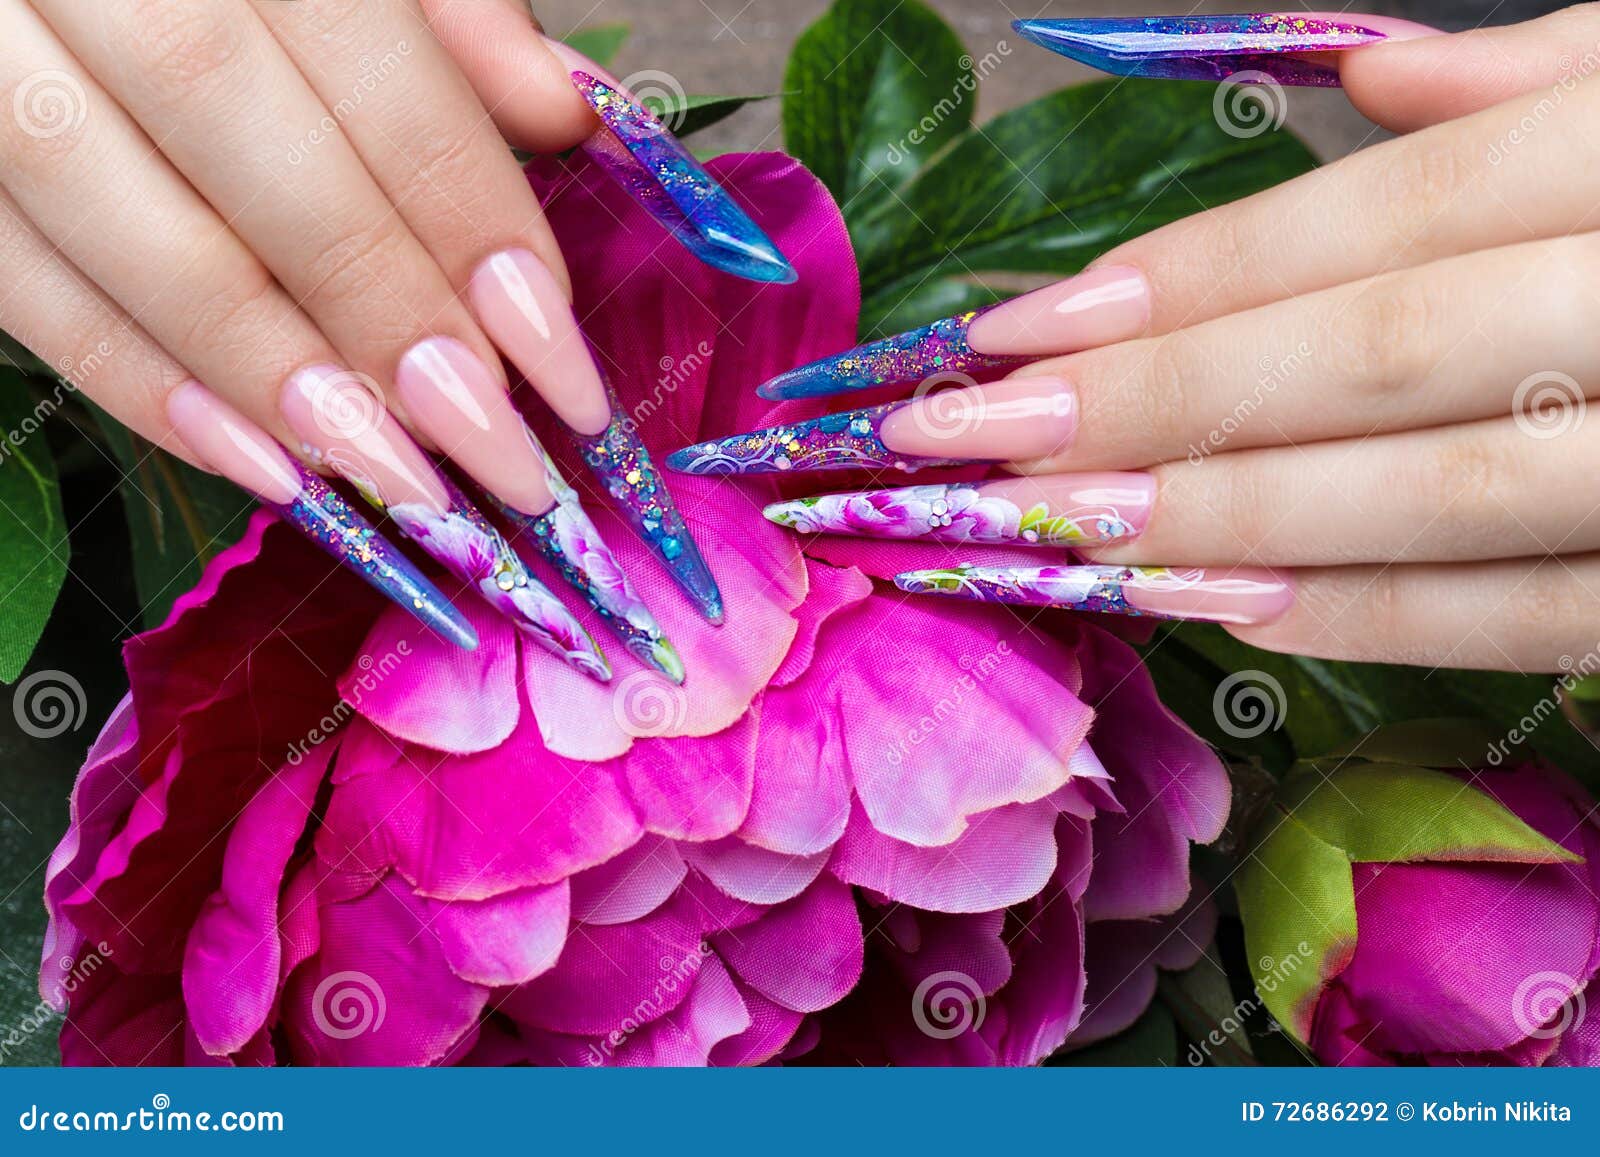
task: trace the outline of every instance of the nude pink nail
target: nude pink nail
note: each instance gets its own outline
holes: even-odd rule
[[[589,437],[603,432],[612,417],[605,390],[571,308],[552,273],[532,252],[513,248],[490,256],[477,267],[469,281],[469,295],[474,311],[489,336],[570,428]]]
[[[1006,301],[981,312],[971,323],[966,334],[969,345],[979,353],[997,355],[1043,355],[1068,353],[1135,338],[1145,330],[1151,315],[1151,294],[1144,274],[1131,266],[1116,266],[1094,270]]]
[[[396,370],[396,388],[410,417],[435,444],[500,501],[526,515],[541,515],[555,503],[554,495],[546,480],[544,465],[506,391],[488,367],[464,343],[448,337],[432,337],[416,344],[402,358]]]
[[[300,474],[281,445],[256,425],[197,381],[184,382],[168,397],[167,414],[180,438],[200,458],[231,481],[268,502],[281,506],[292,502],[301,490]]]
[[[913,456],[999,461],[1027,460],[1058,453],[1070,445],[1076,432],[1078,409],[1075,389],[1062,378],[1042,375],[1007,379],[983,385],[929,393],[897,408],[885,418],[880,429],[883,442],[892,452]]]

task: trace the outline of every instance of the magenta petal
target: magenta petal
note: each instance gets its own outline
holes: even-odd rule
[[[816,1012],[838,1002],[854,987],[861,974],[864,950],[861,927],[851,889],[825,874],[800,896],[768,911],[757,921],[736,931],[715,936],[712,943],[742,981],[776,1003],[798,1012]]]
[[[321,909],[322,942],[319,952],[291,976],[284,994],[284,1014],[296,1062],[304,1064],[367,1065],[419,1065],[437,1063],[474,1025],[487,1000],[488,990],[458,978],[448,963],[438,935],[431,928],[427,902],[417,897],[396,877],[390,876],[377,888],[353,901],[328,904]]]
[[[371,629],[356,658],[338,682],[341,696],[357,711],[395,737],[438,750],[464,754],[491,750],[507,738],[516,726],[520,701],[516,691],[516,644],[513,627],[480,600],[464,594],[455,601],[479,635],[479,648],[470,652],[418,627],[414,619],[399,608],[388,607]]]
[[[676,845],[663,837],[647,834],[631,847],[604,863],[574,875],[571,880],[573,919],[587,924],[604,925],[627,923],[645,917],[670,899],[687,874],[687,867]]]
[[[714,956],[708,956],[692,978],[688,996],[675,1011],[654,1021],[616,1050],[616,1063],[626,1066],[683,1067],[708,1065],[713,1049],[719,1044],[737,1037],[751,1027],[752,1018],[735,983],[722,963]]]
[[[915,913],[916,937],[914,950],[908,951],[889,949],[886,954],[908,989],[914,992],[928,977],[949,972],[966,978],[973,991],[992,997],[1011,979],[1013,968],[1012,958],[1004,935],[1005,913],[998,911],[958,915],[935,913]]]
[[[1197,965],[1215,934],[1217,915],[1215,907],[1205,897],[1193,896],[1180,912],[1156,920],[1095,922],[1087,926],[1085,968],[1088,982],[1084,1015],[1071,1040],[1075,1047],[1111,1036],[1132,1025],[1144,1013],[1155,993],[1159,968],[1177,972]]]
[[[751,1021],[743,1032],[718,1042],[711,1050],[710,1063],[719,1066],[750,1066],[763,1064],[777,1056],[793,1039],[805,1016],[768,999],[735,979],[734,982]]]
[[[181,982],[194,1036],[205,1053],[222,1057],[240,1050],[265,1027],[277,994],[281,952],[278,927],[279,892],[290,857],[301,837],[334,746],[332,742],[313,749],[301,763],[280,769],[244,808],[229,835],[220,886],[201,911],[186,941]]]
[[[610,1033],[629,1035],[679,1006],[686,998],[694,975],[706,960],[694,904],[681,896],[637,922],[610,926],[574,925],[556,967],[509,993],[499,1010],[524,1025],[557,1033],[606,1037]]]
[[[739,837],[746,842],[778,853],[805,856],[826,852],[838,841],[848,820],[852,796],[850,773],[843,746],[843,713],[830,686],[803,680],[795,686],[767,690],[760,702],[754,781],[750,803]]]
[[[877,831],[858,806],[829,864],[829,871],[846,882],[878,892],[895,901],[938,912],[980,912],[1019,903],[1037,894],[1050,878],[1058,863],[1053,832],[1057,812],[1049,803],[1006,806],[973,818],[960,838],[943,847],[924,848],[897,841]]]
[[[512,986],[531,980],[554,965],[566,940],[569,920],[569,886],[565,880],[556,885],[518,890],[483,901],[431,901],[428,908],[435,916],[433,927],[439,937],[448,966],[461,979],[489,987]]]
[[[705,739],[687,738],[647,740],[636,744],[625,758],[614,763],[625,780],[646,829],[677,840],[700,841],[717,839],[735,832],[744,821],[750,806],[754,778],[758,724],[753,711],[719,734]]]
[[[870,580],[857,569],[826,566],[809,560],[806,564],[810,582],[809,595],[795,613],[799,626],[796,636],[781,666],[770,682],[771,688],[781,688],[791,683],[808,669],[813,659],[818,636],[827,620],[838,612],[860,603],[872,594],[873,586]]]
[[[738,900],[765,905],[779,904],[800,894],[816,879],[828,860],[829,852],[825,850],[810,856],[796,856],[771,852],[745,843],[736,837],[704,843],[685,843],[680,846],[683,857],[724,892]]]

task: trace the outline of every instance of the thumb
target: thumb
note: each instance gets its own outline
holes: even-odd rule
[[[431,30],[455,59],[508,143],[531,152],[556,152],[571,148],[598,130],[601,124],[569,79],[570,68],[554,52],[524,0],[420,0]]]
[[[1340,56],[1340,79],[1350,100],[1366,117],[1391,130],[1405,132],[1464,116],[1534,90],[1582,78],[1600,70],[1600,4],[1588,2],[1530,22],[1451,35],[1419,35],[1385,41]]]

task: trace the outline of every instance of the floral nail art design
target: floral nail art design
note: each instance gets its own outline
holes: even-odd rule
[[[1292,86],[1330,87],[1339,85],[1338,69],[1291,54],[1346,50],[1386,39],[1386,34],[1358,23],[1304,15],[1268,13],[1264,14],[1021,20],[1012,24],[1019,34],[1048,50],[1115,75],[1221,81],[1239,74],[1254,74],[1242,79],[1271,81]]]
[[[585,463],[595,473],[621,513],[708,621],[718,625],[724,620],[723,596],[648,452],[610,386],[606,384],[613,418],[605,430],[593,437],[571,432],[571,437]]]
[[[893,539],[923,539],[941,542],[1065,546],[1108,543],[1138,534],[1138,528],[1109,505],[1055,510],[1042,500],[1025,509],[1008,498],[971,483],[921,485],[894,489],[822,495],[772,504],[763,510],[767,519],[803,533],[829,533]]]
[[[1190,586],[1199,572],[1180,572],[1163,568],[1084,565],[1063,565],[1032,568],[966,566],[902,573],[893,580],[898,588],[910,593],[948,595],[979,601],[1017,605],[1052,606],[1077,610],[1135,616],[1169,617],[1136,608],[1127,601],[1129,589]]]
[[[754,281],[786,284],[795,281],[797,275],[781,252],[652,112],[620,90],[585,71],[572,71],[571,80],[608,129],[583,142],[584,151],[701,261],[717,269]]]
[[[674,452],[666,460],[670,469],[692,474],[756,474],[835,469],[893,469],[908,473],[924,467],[971,462],[971,458],[943,458],[899,454],[885,446],[880,431],[884,420],[897,409],[910,403],[901,401],[760,430],[691,446]]]
[[[896,335],[869,342],[838,355],[821,359],[781,374],[756,388],[759,397],[775,400],[826,396],[896,383],[918,381],[940,374],[965,373],[1023,363],[1025,358],[977,353],[968,343],[968,328],[985,310],[973,310]]]
[[[453,485],[447,483],[452,505],[442,514],[423,504],[395,504],[387,512],[410,538],[459,577],[473,584],[484,598],[526,635],[578,670],[604,683],[612,677],[611,667],[598,645],[575,617],[546,586],[528,573],[526,566],[496,528]]]
[[[508,517],[529,531],[538,550],[569,584],[579,591],[635,657],[676,683],[685,681],[683,661],[649,609],[637,594],[582,506],[578,495],[563,478],[554,463],[540,451],[556,504],[543,515],[530,516],[505,508]]]
[[[443,594],[320,477],[292,459],[286,459],[299,476],[300,491],[290,504],[268,503],[317,544],[435,632],[467,650],[475,649],[479,641],[474,628]]]

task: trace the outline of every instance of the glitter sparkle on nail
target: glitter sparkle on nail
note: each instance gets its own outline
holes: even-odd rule
[[[958,464],[972,459],[902,455],[887,447],[881,437],[881,425],[890,413],[909,403],[901,401],[746,433],[681,449],[668,457],[667,464],[671,469],[690,474],[747,474],[838,469],[892,469],[909,474],[922,467]]]

